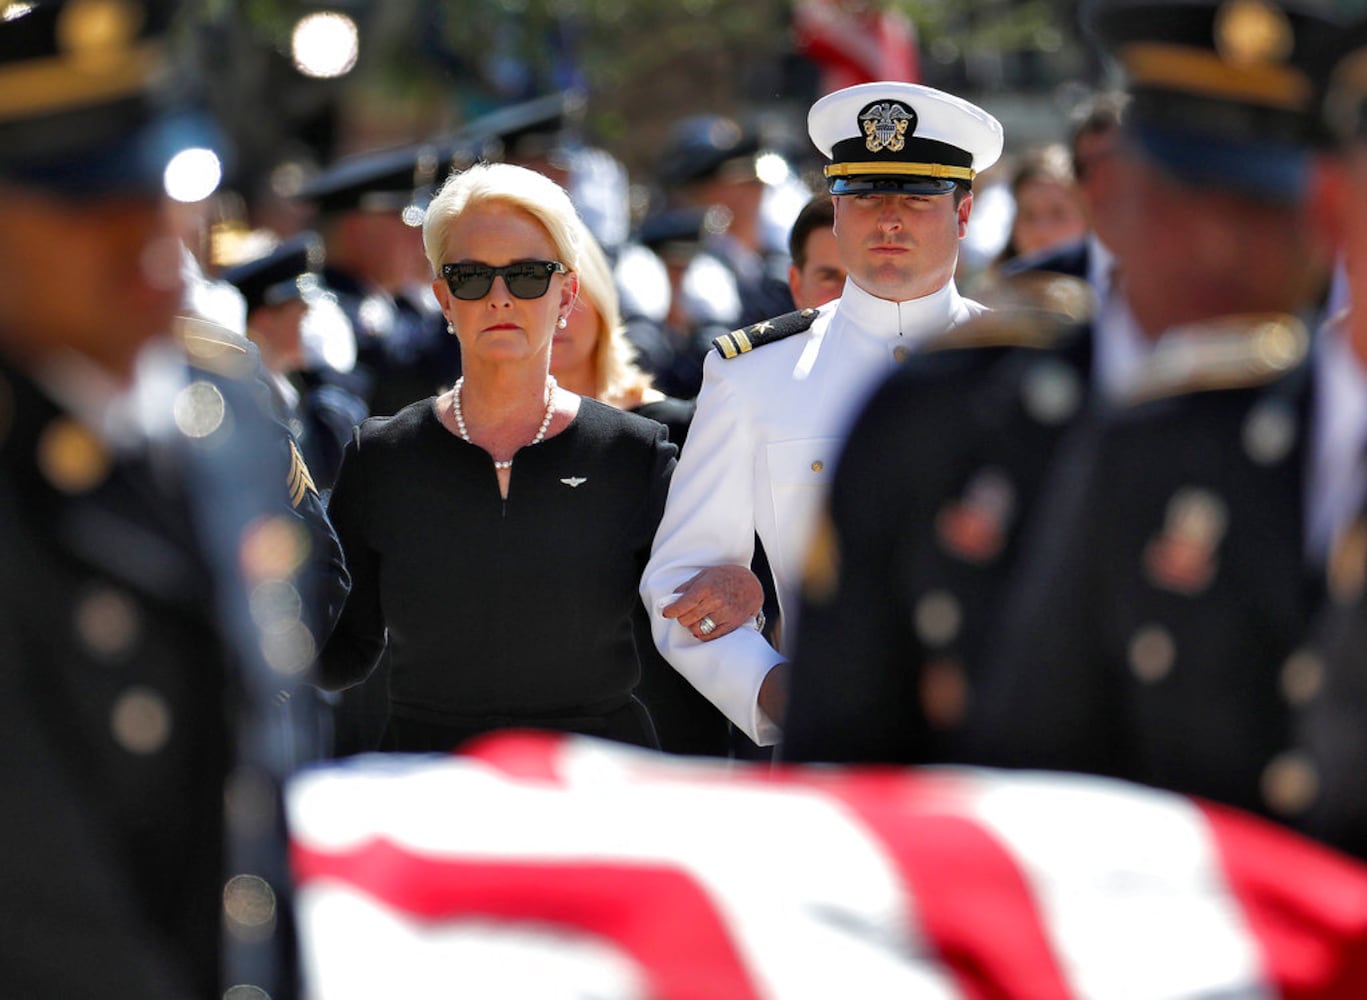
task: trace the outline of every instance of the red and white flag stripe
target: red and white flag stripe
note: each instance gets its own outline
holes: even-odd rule
[[[803,998],[860,996],[1109,1000],[1113,998],[1367,998],[1367,868],[1253,817],[1120,782],[1068,775],[957,769],[766,767],[674,758],[580,737],[505,733],[452,757],[360,757],[306,771],[294,780],[287,796],[305,957],[313,1000],[384,996],[427,997]]]

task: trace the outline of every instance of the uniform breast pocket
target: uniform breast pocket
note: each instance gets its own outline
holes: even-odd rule
[[[782,543],[780,552],[768,554],[778,570],[793,573],[799,570],[812,525],[829,486],[842,443],[841,438],[823,437],[776,443],[766,446],[776,528]]]

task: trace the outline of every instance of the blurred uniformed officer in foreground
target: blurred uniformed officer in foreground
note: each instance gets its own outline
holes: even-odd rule
[[[1329,391],[1321,403],[1335,430],[1325,441],[1338,477],[1344,483],[1344,510],[1326,564],[1328,600],[1316,628],[1314,642],[1298,656],[1289,691],[1297,711],[1296,744],[1281,760],[1286,811],[1304,831],[1367,860],[1367,668],[1367,470],[1367,307],[1349,305],[1346,310],[1328,319],[1322,346],[1337,345],[1337,368],[1327,371]],[[1340,40],[1333,57],[1325,60],[1326,71],[1332,71],[1324,110],[1341,149],[1321,161],[1315,193],[1316,216],[1337,238],[1344,248],[1351,301],[1367,303],[1367,102],[1367,21],[1360,21]]]
[[[0,733],[0,781],[13,798],[0,840],[0,995],[19,997],[127,996],[145,998],[294,995],[288,885],[273,789],[300,747],[278,712],[310,665],[316,643],[294,574],[309,558],[307,534],[294,519],[289,477],[301,495],[308,475],[265,422],[250,385],[188,366],[182,344],[168,337],[181,304],[180,251],[166,196],[204,197],[218,178],[212,125],[172,102],[186,93],[165,42],[168,8],[144,3],[74,0],[21,6],[0,22],[0,447]],[[183,342],[210,368],[235,352],[191,333]]]
[[[657,644],[666,658],[758,745],[777,742],[782,702],[783,659],[757,630],[721,615],[719,595],[691,586],[703,567],[749,563],[757,533],[769,558],[782,615],[796,613],[800,569],[817,508],[850,423],[870,391],[891,368],[933,338],[985,310],[960,296],[954,281],[960,239],[965,235],[972,206],[972,180],[1001,155],[1001,124],[978,107],[938,90],[895,81],[855,86],[820,99],[808,114],[811,139],[831,161],[826,170],[836,203],[835,233],[849,277],[839,302],[778,317],[717,338],[717,352],[706,357],[702,393],[642,584]]]
[[[1061,440],[1085,416],[1093,395],[1088,376],[1093,344],[1089,322],[1076,322],[1070,307],[1085,317],[1090,297],[1077,278],[1054,276],[1065,300],[1054,309],[998,310],[950,330],[893,373],[865,407],[848,437],[807,560],[781,755],[788,761],[928,763],[954,759],[983,653],[1042,481]]]
[[[1082,429],[1055,464],[993,647],[969,722],[971,741],[989,763],[1102,773],[1212,799],[1284,820],[1296,777],[1284,766],[1301,644],[1318,597],[1319,566],[1336,517],[1318,458],[1326,426],[1320,405],[1337,347],[1311,353],[1309,332],[1297,313],[1314,314],[1328,269],[1329,252],[1312,236],[1305,209],[1313,145],[1322,137],[1312,66],[1319,44],[1337,28],[1308,6],[1236,0],[1178,3],[1171,0],[1104,0],[1091,8],[1091,28],[1130,77],[1115,243],[1135,321],[1155,345],[1127,406]]]

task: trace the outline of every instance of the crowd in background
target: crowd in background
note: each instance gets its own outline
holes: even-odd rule
[[[1361,33],[1299,3],[1104,1],[1093,29],[1127,73],[1126,93],[1093,93],[1060,122],[1061,141],[1015,148],[990,109],[902,80],[843,85],[812,106],[810,161],[768,147],[753,124],[715,114],[680,118],[651,178],[636,178],[580,132],[569,94],[505,108],[448,136],[339,158],[290,193],[292,226],[228,189],[166,205],[168,152],[221,143],[210,120],[165,106],[167,79],[139,54],[166,46],[167,10],[125,20],[75,0],[26,6],[0,22],[0,70],[22,85],[0,107],[0,496],[9,529],[0,701],[25,815],[12,824],[4,883],[41,903],[0,923],[16,995],[80,995],[110,975],[139,997],[221,995],[219,975],[293,996],[291,921],[278,792],[301,762],[372,752],[445,752],[489,731],[521,727],[589,734],[673,753],[805,763],[980,764],[1097,773],[1235,806],[1367,858],[1361,630],[1367,569],[1367,334],[1351,305],[1365,245]],[[72,927],[89,928],[91,963],[60,962]],[[38,85],[47,72],[82,81],[59,93]],[[653,192],[644,211],[631,212],[632,183]]]

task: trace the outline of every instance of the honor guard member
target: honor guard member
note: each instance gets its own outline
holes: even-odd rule
[[[611,260],[615,258],[629,234],[630,206],[626,168],[610,152],[586,143],[581,130],[587,107],[585,94],[577,90],[566,90],[498,109],[481,116],[462,127],[450,142],[443,144],[443,152],[457,170],[480,160],[512,163],[538,171],[566,189],[576,209]]]
[[[1327,276],[1329,255],[1305,224],[1311,148],[1322,138],[1312,66],[1319,46],[1337,27],[1312,8],[1259,1],[1106,0],[1092,7],[1090,24],[1101,44],[1126,70],[1131,101],[1122,146],[1124,176],[1115,245],[1135,320],[1155,346],[1127,405],[1084,427],[1054,464],[987,659],[977,710],[968,717],[970,753],[982,762],[1103,773],[1280,817],[1296,778],[1283,764],[1307,624],[1318,599],[1320,548],[1312,497],[1326,373],[1307,363],[1310,335],[1297,313],[1312,311]]]
[[[689,580],[705,566],[749,563],[757,533],[769,557],[782,616],[795,614],[800,573],[811,526],[849,424],[875,383],[927,341],[985,311],[959,295],[954,280],[959,241],[968,229],[974,176],[999,158],[1004,137],[997,119],[966,101],[931,88],[894,81],[855,86],[824,97],[809,112],[812,142],[831,160],[825,171],[836,203],[835,230],[849,278],[838,302],[765,321],[718,338],[716,352],[708,356],[698,407],[641,586],[657,643],[664,656],[756,743],[770,746],[780,737],[783,658],[753,627],[711,617],[721,602],[705,589],[689,588]]]
[[[1052,308],[997,310],[956,327],[893,372],[863,410],[848,437],[807,557],[782,748],[784,761],[923,763],[953,761],[977,678],[984,644],[990,635],[1041,485],[1060,441],[1084,418],[1090,404],[1091,324],[1068,311],[1090,309],[1090,294],[1077,278],[1053,276]]]
[[[1327,599],[1311,643],[1297,655],[1287,691],[1296,712],[1295,743],[1279,762],[1285,813],[1305,832],[1367,861],[1367,789],[1362,781],[1367,754],[1367,309],[1351,304],[1367,302],[1367,128],[1367,22],[1361,19],[1335,43],[1324,64],[1330,82],[1324,109],[1338,149],[1320,161],[1316,217],[1328,224],[1347,261],[1346,276],[1349,306],[1328,320],[1318,347],[1335,350],[1336,365],[1323,368],[1325,390],[1318,402],[1331,425],[1319,465],[1343,485],[1335,492],[1328,487],[1329,475],[1323,475],[1320,494],[1337,497],[1338,516],[1324,519],[1333,525],[1326,567]]]
[[[698,115],[675,123],[670,144],[662,157],[659,178],[675,202],[703,209],[707,214],[703,245],[704,254],[723,265],[738,296],[739,308],[732,325],[746,325],[792,311],[795,305],[783,276],[788,262],[786,252],[766,245],[763,205],[768,187],[757,170],[763,150],[757,131],[721,115]]]
[[[420,229],[427,202],[442,169],[442,152],[435,144],[420,143],[392,149],[362,153],[340,160],[305,183],[296,197],[316,207],[315,227],[324,239],[326,259],[322,280],[343,308],[355,331],[358,380],[354,382],[325,371],[320,374],[361,396],[373,416],[388,415],[453,383],[460,373],[459,349],[430,291],[431,271],[423,252]]]
[[[0,21],[0,540],[0,723],[5,733],[0,778],[15,802],[0,832],[0,885],[9,903],[0,916],[0,995],[19,997],[123,996],[149,998],[296,995],[289,936],[290,898],[275,791],[294,741],[277,727],[276,705],[306,675],[313,649],[294,575],[308,548],[288,516],[285,476],[250,389],[191,367],[170,333],[181,302],[180,251],[167,197],[205,197],[217,183],[222,145],[210,121],[185,104],[190,90],[167,43],[171,6],[118,0],[13,4]]]
[[[306,365],[301,326],[310,301],[326,293],[320,274],[325,254],[320,236],[307,231],[284,241],[265,255],[230,267],[220,276],[240,291],[246,304],[248,335],[259,349],[272,395],[273,411],[292,431],[317,489],[325,496],[335,479],[345,445],[354,429],[368,414],[361,398],[328,380]]]

